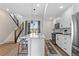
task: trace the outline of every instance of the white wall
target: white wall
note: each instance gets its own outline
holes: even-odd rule
[[[43,32],[45,35],[47,40],[51,39],[52,27],[52,21],[50,20],[44,20],[43,23]]]
[[[52,32],[55,32],[53,31],[55,28],[55,24],[60,22],[57,22],[60,20],[59,17],[52,20]]]
[[[4,41],[0,43],[0,44],[7,43],[14,42],[14,31],[12,31]]]
[[[73,5],[74,7],[73,13],[79,12],[79,3],[77,3]]]
[[[6,11],[0,10],[0,43],[4,42],[8,37],[10,33],[14,30],[16,26],[12,19],[11,19]]]

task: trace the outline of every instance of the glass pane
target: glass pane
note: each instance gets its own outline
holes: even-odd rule
[[[31,21],[30,32],[33,33],[38,33],[38,21]]]

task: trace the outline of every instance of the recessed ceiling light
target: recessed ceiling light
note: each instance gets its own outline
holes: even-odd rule
[[[41,4],[37,4],[37,7],[41,6],[39,5]]]
[[[9,11],[8,7],[6,10],[7,11]]]
[[[62,9],[64,7],[62,6],[58,7]]]

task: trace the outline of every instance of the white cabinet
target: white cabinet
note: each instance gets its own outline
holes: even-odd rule
[[[59,20],[60,24],[60,28],[67,28],[71,27],[72,15],[73,11],[73,7],[70,8],[64,12],[60,18],[60,22]]]
[[[59,22],[60,24],[60,28],[67,28],[71,27],[71,17],[67,16],[62,16]]]
[[[44,43],[45,45],[44,40],[43,38],[34,38],[33,40],[33,38],[29,40],[28,43],[28,56],[44,56],[44,52],[45,54],[44,49],[45,46]]]
[[[71,50],[72,46],[71,39],[69,35],[65,35],[57,34],[56,37],[56,44],[61,48],[68,54],[71,55]]]

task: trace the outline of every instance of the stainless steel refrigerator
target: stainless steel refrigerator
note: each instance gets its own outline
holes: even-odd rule
[[[79,12],[75,13],[74,15],[72,15],[73,27],[73,37],[72,50],[72,55],[77,56],[79,56]]]

